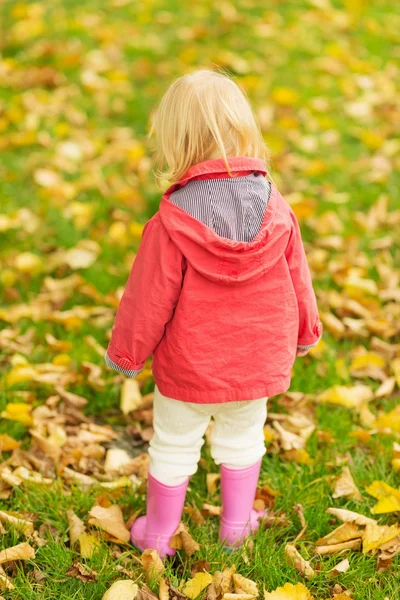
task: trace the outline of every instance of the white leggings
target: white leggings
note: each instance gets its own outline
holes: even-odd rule
[[[204,440],[203,437],[213,416],[215,422],[211,434],[211,454],[217,465],[223,464],[232,469],[241,469],[256,463],[265,454],[264,434],[263,430],[267,412],[267,398],[253,400],[213,404],[199,404],[185,402],[163,396],[156,386],[154,396],[154,435],[149,447],[150,463],[149,470],[152,476],[163,484],[170,486],[178,486],[196,472]]]

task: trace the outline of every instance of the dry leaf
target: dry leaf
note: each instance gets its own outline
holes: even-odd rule
[[[4,588],[8,590],[13,590],[14,586],[11,581],[6,574],[2,567],[0,565],[0,588]]]
[[[381,547],[392,540],[396,539],[400,534],[400,527],[397,525],[388,526],[384,526],[373,524],[368,524],[365,529],[363,540],[363,553],[365,554],[371,551]]]
[[[264,592],[264,600],[315,600],[308,590],[301,582],[294,585],[290,583],[286,583],[283,587],[278,587],[275,591],[269,592]]]
[[[360,384],[352,387],[338,386],[334,386],[324,391],[316,397],[317,402],[338,404],[347,408],[359,408],[364,403],[373,399],[373,391],[367,386]]]
[[[3,452],[11,451],[15,449],[20,447],[20,442],[16,440],[7,434],[0,434],[0,453]]]
[[[84,583],[89,582],[93,582],[97,580],[97,570],[93,569],[88,566],[78,562],[74,563],[67,571],[65,575],[79,579]]]
[[[120,448],[111,448],[107,451],[105,460],[104,467],[105,472],[115,472],[117,473],[122,472],[122,468],[130,463],[131,458],[125,450]]]
[[[159,586],[159,600],[169,600],[169,587],[165,579],[161,578]]]
[[[34,526],[32,522],[20,518],[3,511],[0,511],[0,522],[9,524],[19,531],[21,531],[24,535],[28,536],[32,535],[34,530]]]
[[[243,592],[246,594],[249,594],[254,597],[258,597],[259,594],[257,586],[255,582],[236,573],[233,573],[233,580],[236,593]]]
[[[350,567],[350,565],[348,559],[344,559],[327,572],[327,574],[328,578],[335,577],[343,573],[347,572]]]
[[[208,573],[202,572],[198,572],[193,578],[188,580],[185,584],[182,591],[189,599],[194,600],[204,589],[210,585],[213,580],[213,576]]]
[[[94,536],[86,533],[82,533],[78,539],[79,543],[80,553],[83,558],[91,558],[96,549],[100,548],[100,543],[98,539]]]
[[[375,520],[360,514],[346,509],[340,509],[331,507],[326,510],[326,513],[331,514],[335,516],[340,520],[347,523],[354,523],[358,525],[363,526],[367,525],[368,523],[375,524],[378,522]]]
[[[207,473],[206,477],[206,481],[207,491],[208,495],[213,495],[217,490],[217,484],[221,477],[221,475],[220,474],[212,473]]]
[[[185,524],[181,522],[176,531],[172,537],[170,543],[170,547],[179,550],[183,548],[189,557],[200,549],[200,545],[191,537]]]
[[[123,414],[127,415],[131,412],[137,409],[142,405],[143,399],[140,389],[138,381],[135,379],[129,378],[125,378],[121,389],[120,408]]]
[[[312,579],[315,575],[315,571],[311,566],[309,562],[304,559],[297,550],[295,546],[291,544],[286,544],[285,549],[285,554],[289,561],[295,568],[299,572],[303,575],[308,579]]]
[[[93,506],[89,513],[90,518],[88,522],[89,524],[97,526],[121,541],[127,543],[130,539],[130,535],[125,526],[121,509],[118,505],[114,504],[107,508],[103,508],[102,506]]]
[[[69,528],[70,546],[73,547],[80,537],[85,531],[85,526],[82,520],[76,515],[72,509],[67,510],[67,517]]]
[[[358,528],[357,525],[351,522],[346,522],[331,532],[327,535],[317,540],[316,544],[317,546],[326,545],[337,544],[351,540],[361,538],[363,537],[363,531]]]
[[[157,551],[153,549],[147,549],[142,553],[141,560],[146,576],[146,581],[148,582],[152,581],[156,582],[160,579],[164,571],[164,566],[162,561]]]
[[[0,565],[4,563],[16,560],[20,560],[24,559],[27,560],[35,558],[35,552],[33,548],[26,541],[15,546],[5,549],[0,552]]]
[[[202,514],[206,517],[210,516],[214,517],[214,516],[218,517],[221,515],[222,507],[220,506],[214,506],[210,504],[206,503],[204,503],[202,507]]]
[[[329,554],[335,554],[344,550],[358,549],[361,545],[361,539],[357,539],[353,540],[349,540],[341,543],[322,546],[317,546],[314,550],[314,554],[324,555]]]
[[[348,499],[352,499],[358,501],[363,501],[361,494],[357,487],[355,483],[348,467],[344,466],[342,470],[342,474],[337,479],[335,483],[333,497],[334,498],[344,497]]]

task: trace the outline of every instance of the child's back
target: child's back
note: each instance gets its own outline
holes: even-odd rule
[[[204,434],[211,417],[216,420],[210,449],[216,463],[222,465],[222,514],[220,536],[228,545],[236,545],[258,526],[259,515],[252,507],[262,457],[265,452],[263,431],[267,397],[288,390],[294,358],[304,353],[319,340],[322,328],[299,228],[293,212],[272,183],[267,181],[263,141],[247,101],[235,84],[220,74],[200,72],[182,78],[172,85],[161,103],[155,124],[161,165],[168,166],[167,176],[173,184],[163,196],[159,210],[145,226],[142,241],[118,310],[106,358],[111,367],[132,377],[140,371],[149,355],[153,353],[153,373],[156,386],[154,401],[154,437],[150,445],[150,470],[147,517],[140,518],[132,529],[132,539],[139,548],[157,547],[162,554],[173,554],[168,542],[180,520],[189,476],[196,471]]]

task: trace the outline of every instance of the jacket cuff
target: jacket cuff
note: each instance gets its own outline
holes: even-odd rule
[[[143,369],[144,365],[134,365],[129,359],[121,357],[114,353],[109,346],[105,354],[104,359],[108,367],[129,377],[132,378],[136,377]]]
[[[319,337],[317,337],[316,341],[309,344],[299,344],[298,342],[297,349],[302,351],[306,351],[316,346],[319,342],[322,337],[323,329],[323,325],[320,320],[316,326],[315,335]]]

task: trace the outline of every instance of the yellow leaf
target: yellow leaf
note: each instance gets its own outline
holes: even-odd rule
[[[103,596],[101,600],[133,600],[135,599],[139,589],[137,584],[136,584],[131,580],[119,580],[114,582],[110,588],[106,592]]]
[[[400,458],[393,458],[392,461],[392,465],[393,469],[397,474],[400,470]]]
[[[316,543],[317,546],[328,545],[334,545],[354,539],[362,538],[363,532],[357,526],[357,525],[351,522],[345,522],[327,535],[322,538],[318,539]]]
[[[83,558],[91,558],[96,549],[100,547],[100,542],[95,536],[84,533],[78,537],[80,552]]]
[[[14,527],[19,531],[21,531],[24,535],[29,536],[33,534],[34,528],[33,522],[25,520],[19,517],[14,514],[10,514],[4,511],[0,511],[0,522],[9,524]]]
[[[35,380],[37,373],[35,368],[31,365],[22,364],[18,364],[11,369],[6,376],[6,381],[7,385],[11,386],[16,384]]]
[[[19,271],[25,274],[29,274],[34,275],[40,272],[43,268],[43,264],[41,258],[35,254],[28,252],[22,252],[15,257],[14,264],[15,268]]]
[[[7,434],[0,434],[0,452],[4,452],[13,450],[20,447],[20,442],[16,440]]]
[[[360,369],[367,367],[372,366],[380,368],[384,368],[386,363],[385,359],[380,355],[376,353],[372,352],[367,352],[361,355],[354,358],[351,363],[350,368],[355,370]]]
[[[290,106],[296,103],[299,99],[299,95],[297,91],[291,88],[283,87],[277,87],[272,90],[271,95],[272,100],[276,103],[283,106]]]
[[[213,582],[213,577],[208,573],[202,572],[198,572],[192,579],[188,580],[182,590],[185,595],[192,600],[194,600],[209,584]]]
[[[347,408],[359,408],[363,403],[373,399],[373,391],[367,386],[360,384],[352,387],[340,386],[337,385],[327,389],[316,397],[317,402],[338,404]]]
[[[302,583],[298,583],[294,585],[290,583],[286,583],[283,587],[278,587],[275,591],[271,592],[264,592],[264,600],[314,600],[309,591]]]
[[[400,489],[394,488],[382,481],[374,481],[366,490],[369,494],[378,500],[378,503],[370,510],[375,514],[381,514],[389,512],[395,512],[400,510]]]
[[[340,520],[346,523],[353,523],[361,526],[365,526],[369,523],[376,524],[375,520],[358,513],[345,509],[340,509],[331,507],[326,510],[327,513],[336,516]]]
[[[365,530],[363,538],[363,553],[365,554],[372,550],[378,548],[400,535],[400,528],[398,525],[386,526],[368,524]]]
[[[170,541],[170,547],[177,549],[184,549],[187,555],[190,556],[196,552],[200,549],[200,545],[192,538],[185,524],[182,521],[175,532]]]
[[[400,404],[396,408],[389,412],[380,414],[373,424],[374,427],[381,430],[387,429],[400,434]]]
[[[6,406],[6,410],[2,412],[0,416],[3,418],[19,422],[27,426],[32,426],[33,422],[31,414],[31,405],[24,403],[8,403]]]

